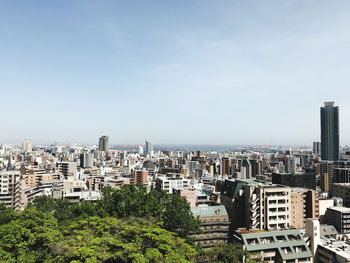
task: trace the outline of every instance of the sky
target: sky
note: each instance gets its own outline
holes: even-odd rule
[[[320,139],[320,109],[324,101],[335,101],[340,111],[340,144],[350,144],[350,1],[346,0],[252,0],[240,1],[186,0],[166,1],[162,0],[106,1],[75,0],[33,1],[1,0],[0,5],[0,99],[2,112],[0,116],[0,143],[20,143],[24,138],[31,139],[34,144],[51,143],[55,141],[78,143],[97,143],[100,135],[109,135],[111,144],[140,144],[148,137],[155,144],[260,144],[309,145]]]

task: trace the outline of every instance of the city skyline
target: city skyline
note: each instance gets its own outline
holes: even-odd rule
[[[255,144],[310,145],[315,141],[320,141],[319,107],[326,101],[335,101],[339,107],[340,145],[350,145],[350,125],[347,121],[350,111],[349,80],[348,76],[350,9],[350,1],[324,2],[314,1],[251,1],[239,2],[223,1],[220,5],[211,1],[178,1],[174,2],[152,1],[137,1],[133,3],[106,1],[70,1],[25,3],[14,1],[3,1],[0,11],[0,49],[2,53],[0,64],[0,85],[3,113],[0,118],[2,129],[0,136],[0,143],[20,143],[27,137],[35,144],[47,144],[57,141],[68,141],[80,144],[96,144],[99,137],[105,134],[111,137],[111,144],[142,144],[145,138],[150,138],[154,144],[193,144],[236,145]]]

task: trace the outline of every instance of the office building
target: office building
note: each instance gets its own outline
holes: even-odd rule
[[[144,150],[142,146],[138,146],[138,153],[139,155],[143,155],[144,151]]]
[[[334,168],[333,173],[333,184],[336,183],[350,183],[350,168],[340,168],[336,167],[338,168]]]
[[[339,159],[339,110],[338,106],[334,106],[334,102],[325,102],[323,108],[322,106],[320,111],[321,115],[321,160],[336,161]]]
[[[327,209],[326,214],[326,222],[328,225],[332,225],[335,227],[339,234],[350,234],[350,208],[342,207],[331,207]]]
[[[316,155],[321,155],[321,142],[313,142],[313,153]]]
[[[106,152],[110,151],[109,150],[109,137],[107,136],[101,136],[99,139],[99,151]]]
[[[83,153],[81,154],[80,155],[80,167],[83,168],[89,168],[93,167],[94,158],[94,154],[92,153]]]
[[[272,176],[272,183],[275,184],[279,184],[288,186],[293,187],[297,187],[311,189],[316,189],[316,173],[313,169],[308,172],[298,172],[293,174],[291,173],[273,173]]]
[[[224,175],[229,175],[233,174],[231,172],[231,159],[227,158],[222,158],[222,167],[221,174]]]
[[[148,154],[152,155],[153,151],[153,146],[150,140],[146,140],[145,143],[145,153]]]
[[[288,173],[295,174],[296,170],[296,159],[293,157],[289,157],[291,158],[287,158],[285,167],[286,171],[286,173]]]
[[[350,182],[348,183],[337,183],[333,184],[333,195],[334,197],[338,197],[342,198],[343,202],[343,205],[346,207],[350,207]]]

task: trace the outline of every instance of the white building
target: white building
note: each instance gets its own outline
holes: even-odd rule
[[[190,180],[184,178],[158,177],[157,178],[155,186],[155,187],[158,191],[163,190],[170,194],[171,193],[173,193],[173,188],[178,189],[188,188],[190,184]]]

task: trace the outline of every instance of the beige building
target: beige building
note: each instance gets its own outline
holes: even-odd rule
[[[296,228],[305,228],[306,224],[306,219],[309,218],[316,219],[319,215],[318,200],[316,196],[316,192],[313,190],[309,190],[301,188],[292,188],[291,195],[291,227]]]
[[[194,237],[199,244],[200,244],[203,249],[207,249],[212,247],[218,244],[227,243],[229,239],[229,226],[230,224],[228,215],[226,210],[224,206],[217,206],[195,207],[194,206],[191,210],[195,218],[199,218],[201,222],[200,230],[201,228],[201,233],[193,235]]]
[[[333,207],[334,206],[334,202],[333,199],[324,198],[320,198],[318,201],[319,211],[319,220],[321,224],[324,224],[325,222],[325,216],[326,212],[329,207]]]
[[[221,204],[224,204],[230,216],[234,228],[244,227],[250,229],[258,229],[273,230],[286,229],[290,227],[291,218],[290,217],[290,208],[291,190],[289,187],[273,185],[273,184],[267,182],[256,180],[225,180],[225,182],[221,194]]]
[[[133,175],[134,179],[134,183],[136,184],[140,184],[143,185],[148,183],[148,171],[146,170],[134,170]]]

